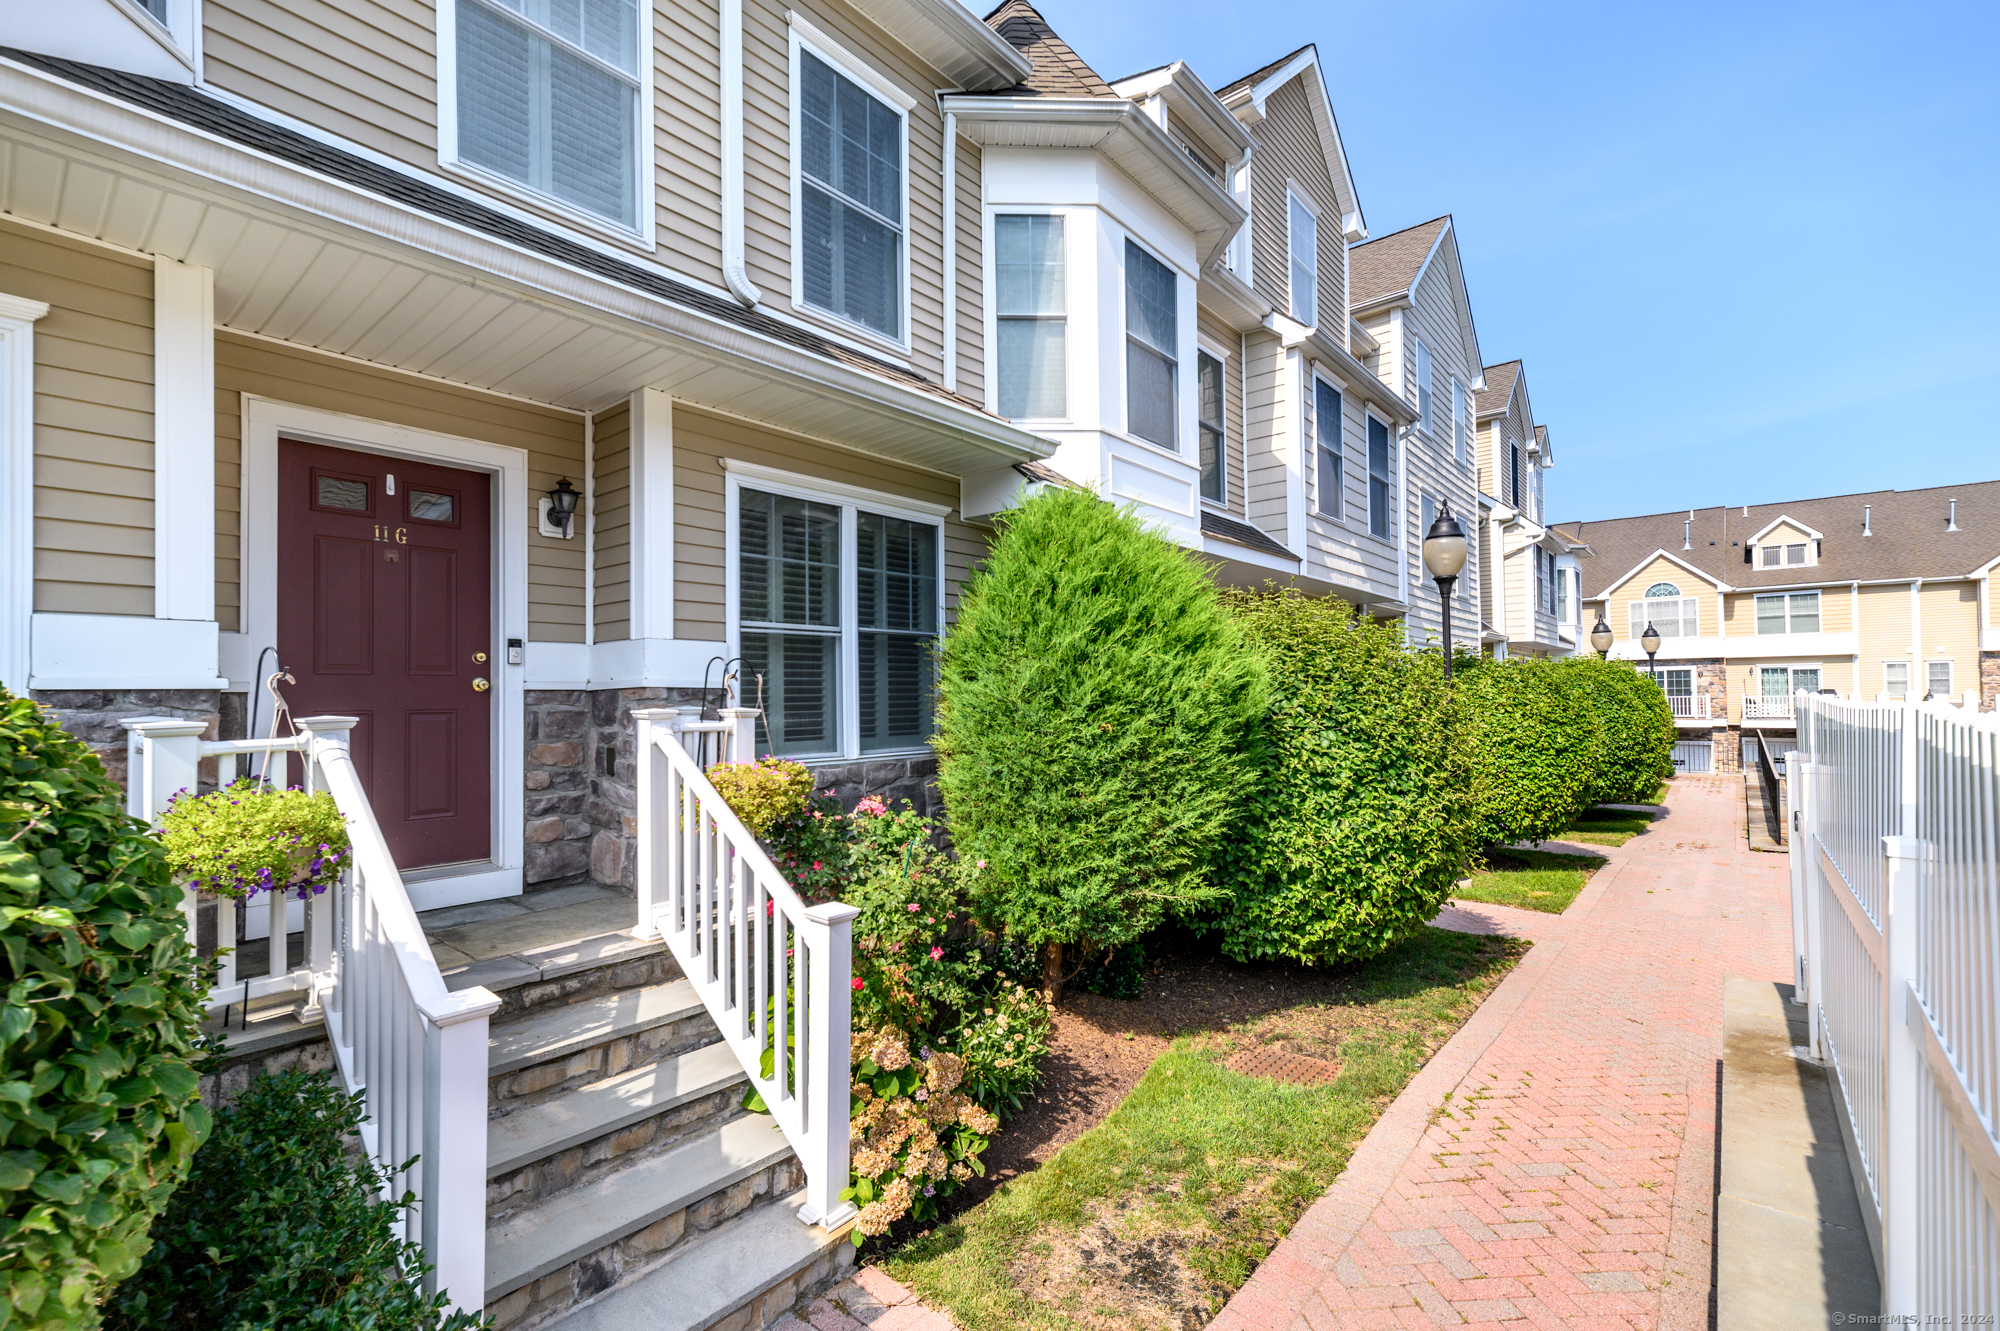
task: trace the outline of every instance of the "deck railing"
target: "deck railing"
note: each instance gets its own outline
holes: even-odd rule
[[[1710,698],[1706,692],[1683,696],[1670,694],[1666,696],[1675,720],[1708,720],[1710,716]]]
[[[2000,718],[1940,703],[1856,703],[1801,694],[1796,701],[1801,743],[1791,770],[1793,901],[1800,992],[1809,1007],[1812,1047],[1834,1073],[1837,1103],[1856,1147],[1856,1189],[1882,1274],[1883,1312],[1955,1322],[2000,1308],[2000,1044],[2000,991]]]
[[[476,1312],[483,1306],[485,1265],[486,1110],[488,1021],[500,1000],[481,986],[450,993],[444,983],[351,759],[348,734],[357,718],[326,716],[299,719],[300,737],[260,741],[203,741],[198,722],[148,718],[128,722],[128,806],[135,815],[156,821],[176,793],[196,788],[202,759],[217,759],[219,779],[228,783],[245,755],[270,753],[281,784],[294,753],[302,764],[305,789],[329,791],[347,823],[353,854],[339,884],[302,902],[269,892],[248,906],[268,921],[270,961],[264,976],[243,977],[226,950],[222,960],[225,978],[210,994],[211,1009],[292,991],[302,995],[294,1013],[304,1022],[324,1021],[342,1083],[349,1093],[364,1092],[363,1148],[388,1178],[387,1194],[414,1193],[416,1200],[402,1220],[405,1237],[421,1243],[432,1267],[426,1291],[447,1290],[456,1306]],[[205,955],[238,946],[234,902],[202,902],[187,888],[183,902],[191,939]],[[303,906],[304,957],[297,967],[288,962],[288,907]]]
[[[1742,700],[1742,719],[1747,720],[1789,720],[1794,718],[1794,701],[1791,695],[1780,697],[1745,695]]]
[[[853,1214],[853,1204],[838,1198],[848,1181],[850,1077],[851,931],[856,908],[838,902],[807,906],[711,784],[694,752],[706,734],[720,737],[720,761],[748,761],[753,741],[754,709],[727,709],[718,721],[702,722],[691,710],[637,710],[639,822],[637,876],[639,936],[662,936],[805,1168],[807,1197],[799,1219],[833,1228]]]

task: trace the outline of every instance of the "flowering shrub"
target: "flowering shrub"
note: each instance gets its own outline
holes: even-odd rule
[[[814,784],[810,770],[799,763],[767,754],[753,762],[718,762],[705,771],[709,780],[751,832],[760,837],[768,837],[780,820],[795,817],[806,809]]]
[[[1040,994],[1002,976],[984,1008],[967,1016],[951,1037],[951,1046],[967,1068],[963,1084],[967,1094],[989,1111],[1017,1113],[1038,1076],[1041,1060],[1046,1056],[1053,1024],[1050,1010]]]
[[[993,1113],[959,1090],[965,1073],[963,1061],[949,1052],[921,1047],[914,1057],[905,1036],[893,1029],[856,1034],[851,1128],[851,1185],[840,1195],[861,1205],[852,1241],[885,1233],[892,1223],[908,1214],[920,1222],[936,1217],[938,1202],[985,1169],[979,1157],[999,1123]]]
[[[831,790],[812,792],[798,812],[777,819],[763,836],[775,862],[793,888],[810,904],[841,898],[851,878],[851,824]]]
[[[350,848],[345,822],[330,793],[278,788],[247,777],[207,795],[177,794],[162,817],[162,833],[172,873],[201,890],[240,900],[258,892],[296,888],[303,899],[307,892],[318,893],[337,882]]]

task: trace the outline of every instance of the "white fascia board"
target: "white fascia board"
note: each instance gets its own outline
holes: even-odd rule
[[[1705,572],[1661,547],[1648,555],[1624,574],[1609,583],[1590,599],[1608,599],[1612,592],[1639,574],[1657,558],[1663,557],[1721,592],[1732,592],[1741,590]]]
[[[1809,539],[1824,540],[1823,534],[1801,522],[1782,513],[1757,532],[1744,540],[1746,545],[1759,544],[1764,536],[1780,525],[1790,526],[1806,535]]]
[[[1254,139],[1243,125],[1183,61],[1111,85],[1120,96],[1135,100],[1158,94],[1169,109],[1183,119],[1200,125],[1211,131],[1202,137],[1206,146],[1228,159],[1239,158],[1254,146]]]
[[[415,262],[470,270],[486,281],[575,308],[596,320],[607,315],[646,335],[679,339],[719,361],[768,377],[778,373],[932,428],[1002,461],[1047,457],[1051,447],[1026,431],[962,404],[914,390],[806,351],[781,339],[712,318],[680,305],[249,148],[140,107],[77,86],[0,57],[0,102],[15,114],[67,135],[75,135],[201,183],[290,223],[347,229],[386,242]]]
[[[1317,329],[1310,329],[1302,340],[1307,354],[1317,359],[1337,377],[1346,381],[1345,387],[1362,397],[1382,415],[1389,417],[1397,424],[1407,426],[1415,423],[1418,414],[1414,405],[1390,387],[1349,352]]]
[[[131,616],[39,612],[32,616],[32,665],[29,686],[37,690],[136,689],[221,690],[229,683],[218,675],[219,634],[216,622]]]
[[[1032,62],[994,29],[956,0],[854,0],[854,7],[937,70],[963,88],[992,92],[1020,83],[1032,75]]]
[[[1349,168],[1316,48],[1309,45],[1276,71],[1230,100],[1240,102],[1248,99],[1259,121],[1265,116],[1264,106],[1270,95],[1293,79],[1309,71],[1312,76],[1307,82],[1309,104],[1321,123],[1322,150],[1343,214],[1341,221],[1344,235],[1351,242],[1366,239],[1367,231],[1353,178]]]

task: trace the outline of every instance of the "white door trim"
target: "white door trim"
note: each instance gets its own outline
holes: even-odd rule
[[[494,478],[492,596],[495,619],[491,797],[493,827],[491,860],[465,866],[415,871],[408,892],[418,910],[521,893],[524,882],[524,667],[506,665],[505,641],[528,638],[527,571],[528,456],[525,450],[247,395],[242,398],[242,495],[241,548],[243,632],[222,634],[224,671],[233,690],[256,689],[256,657],[275,642],[277,615],[277,483],[279,434],[343,448],[409,458],[483,472]]]

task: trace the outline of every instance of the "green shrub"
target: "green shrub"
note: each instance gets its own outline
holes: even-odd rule
[[[1075,489],[1046,490],[1007,515],[989,557],[964,588],[955,628],[945,638],[940,660],[938,726],[939,782],[960,854],[989,862],[974,905],[1018,941],[1043,947],[1044,991],[1059,992],[1065,945],[1117,946],[1151,929],[1165,914],[1211,903],[1221,894],[1208,880],[1208,866],[1256,772],[1247,757],[1267,695],[1263,669],[1221,607],[1207,571],[1191,553],[1143,527],[1137,517]]]
[[[176,795],[161,819],[161,831],[173,876],[205,891],[239,900],[261,891],[290,888],[318,893],[338,883],[350,845],[345,821],[330,793],[276,787],[247,776],[229,786],[201,796],[185,790]]]
[[[260,1078],[218,1119],[212,1137],[195,1156],[193,1172],[155,1228],[155,1245],[139,1275],[120,1288],[106,1309],[112,1331],[261,1331],[267,1328],[323,1328],[329,1331],[455,1331],[484,1325],[481,1317],[446,1311],[447,1294],[425,1297],[421,1245],[398,1238],[395,1229],[412,1198],[371,1200],[388,1186],[365,1156],[352,1163],[343,1145],[362,1122],[361,1093],[347,1097],[324,1075],[293,1070]]]
[[[752,834],[766,838],[780,821],[803,814],[815,787],[811,772],[801,763],[766,755],[753,762],[723,762],[710,765],[705,775]]]
[[[0,1230],[0,1328],[82,1328],[98,1325],[98,1304],[109,1287],[136,1270],[149,1245],[147,1229],[181,1179],[210,1122],[195,1093],[205,979],[185,940],[185,922],[162,845],[123,811],[124,797],[96,758],[27,701],[0,691],[0,980],[6,991],[0,1014]]]
[[[1458,674],[1458,689],[1471,748],[1474,810],[1472,832],[1475,845],[1550,839],[1566,829],[1589,800],[1603,744],[1598,707],[1584,675],[1569,663],[1528,658],[1483,659]]]
[[[1264,781],[1241,804],[1240,832],[1223,861],[1234,895],[1220,919],[1224,951],[1239,960],[1276,957],[1311,963],[1367,959],[1410,937],[1437,913],[1466,860],[1469,776],[1456,703],[1444,683],[1440,658],[1406,651],[1401,624],[1373,624],[1340,600],[1271,589],[1227,594],[1227,605],[1266,662],[1272,684]]]
[[[1587,795],[1590,802],[1650,803],[1659,783],[1672,775],[1672,752],[1676,731],[1670,704],[1657,684],[1628,663],[1580,659],[1567,666],[1589,681],[1603,742],[1596,776]]]

